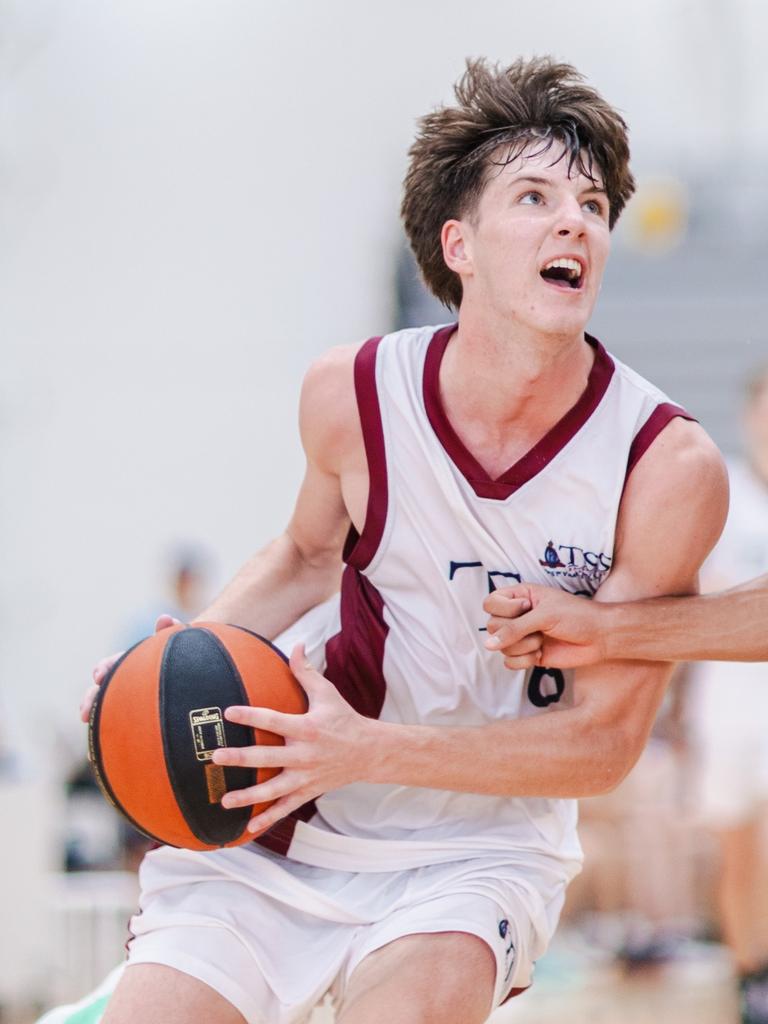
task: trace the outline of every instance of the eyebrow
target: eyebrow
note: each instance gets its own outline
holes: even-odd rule
[[[522,182],[526,182],[543,185],[552,185],[552,179],[529,175],[520,175],[514,177],[509,185]],[[606,190],[603,186],[592,185],[587,188],[582,190],[580,194],[593,193],[607,194]]]

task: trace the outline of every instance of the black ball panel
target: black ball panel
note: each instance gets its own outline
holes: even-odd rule
[[[249,727],[224,721],[223,712],[228,706],[247,704],[248,699],[239,673],[224,647],[213,634],[202,628],[188,628],[171,637],[165,649],[161,671],[159,692],[161,729],[168,773],[179,807],[193,833],[202,843],[219,846],[235,841],[242,835],[251,813],[251,807],[224,809],[219,801],[223,792],[244,788],[256,784],[256,769],[214,766],[204,755],[219,746],[241,747],[254,745],[253,731]],[[218,799],[211,799],[211,772],[219,775]]]

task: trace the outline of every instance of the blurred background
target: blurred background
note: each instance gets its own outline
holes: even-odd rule
[[[194,614],[248,556],[285,525],[303,467],[295,421],[302,370],[323,349],[406,325],[453,319],[422,292],[398,220],[400,186],[417,117],[446,100],[469,55],[509,62],[519,55],[551,54],[575,64],[629,122],[638,193],[614,232],[614,252],[591,329],[614,352],[692,411],[730,456],[740,453],[743,383],[768,356],[766,261],[768,257],[767,7],[756,0],[646,0],[644,4],[431,0],[364,5],[338,0],[295,0],[291,4],[212,0],[0,0],[0,309],[4,320],[0,385],[0,709],[0,798],[5,898],[0,1004],[15,1019],[33,1019],[36,1009],[80,995],[118,960],[134,898],[136,846],[89,784],[78,705],[95,660],[149,631],[159,610]],[[684,686],[677,685],[644,761],[620,792],[583,810],[588,869],[574,887],[560,941],[541,965],[537,990],[498,1016],[523,1021],[607,1019],[715,1022],[737,1021],[731,961],[722,944],[715,896],[719,846],[691,797],[691,751]]]

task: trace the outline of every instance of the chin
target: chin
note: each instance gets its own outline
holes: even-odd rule
[[[532,322],[531,326],[543,335],[557,337],[571,337],[583,335],[589,318],[582,313],[578,315],[561,313],[538,317],[536,322]]]

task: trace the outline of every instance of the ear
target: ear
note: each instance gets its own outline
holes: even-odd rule
[[[466,276],[472,272],[471,248],[471,240],[468,222],[453,219],[445,222],[441,230],[441,242],[444,261],[449,269],[462,276]]]

